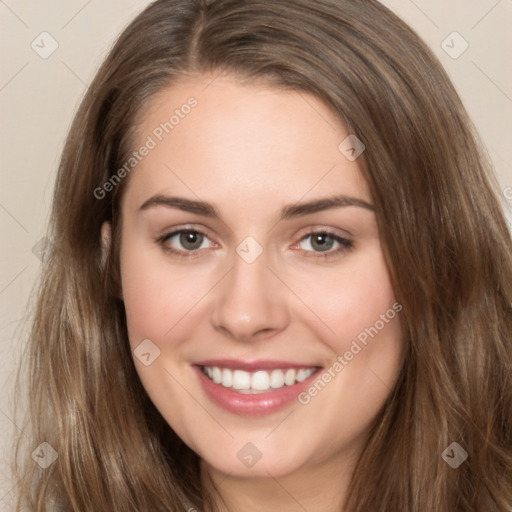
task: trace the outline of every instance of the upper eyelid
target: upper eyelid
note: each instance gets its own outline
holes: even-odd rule
[[[167,230],[163,230],[162,237],[170,236],[181,232],[186,231],[197,232],[209,236],[208,234],[209,230],[205,228],[186,224],[186,225],[174,227]]]
[[[203,228],[188,227],[184,226],[186,227],[182,227],[174,228],[168,231],[163,233],[159,238],[160,239],[167,239],[172,237],[183,232],[196,232],[201,234],[211,239],[210,235],[209,235],[207,230],[201,229]]]
[[[300,239],[310,234],[317,233],[325,233],[337,236],[344,238],[353,237],[352,233],[345,229],[329,227],[326,227],[322,225],[314,225],[313,228],[309,227],[299,231],[301,234],[303,231],[303,235],[300,235]]]

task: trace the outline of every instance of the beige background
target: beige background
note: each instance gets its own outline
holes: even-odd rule
[[[12,387],[22,345],[21,321],[26,311],[26,302],[40,271],[40,262],[31,249],[43,237],[58,159],[71,118],[86,87],[115,37],[130,19],[149,2],[130,0],[53,0],[39,2],[24,0],[0,0],[0,43],[3,50],[0,74],[1,144],[0,234],[2,243],[0,276],[0,384],[3,391],[0,397],[0,511],[12,510],[11,500],[17,484],[9,476],[7,460],[12,442],[11,435],[18,428],[12,412]],[[503,196],[506,189],[512,186],[512,149],[510,144],[512,100],[511,48],[512,0],[383,0],[384,4],[394,10],[422,36],[438,56],[452,78],[489,151],[495,165]],[[451,58],[442,47],[442,42],[456,30],[470,46],[459,58]],[[39,36],[45,30],[58,42],[58,49],[45,60],[30,46],[45,37],[45,49],[51,48],[49,36]],[[459,36],[447,38],[452,53],[458,51],[464,43]],[[510,219],[511,193],[504,200]]]

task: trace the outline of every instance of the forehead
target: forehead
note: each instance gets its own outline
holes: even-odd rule
[[[136,131],[135,150],[149,147],[130,176],[130,183],[126,192],[127,200],[143,201],[148,194],[183,191],[204,198],[214,196],[221,202],[248,201],[271,203],[273,198],[288,203],[310,193],[314,195],[342,193],[369,200],[369,194],[357,162],[349,160],[339,146],[349,135],[345,127],[331,109],[316,97],[306,92],[279,88],[268,84],[243,82],[230,76],[214,77],[204,75],[182,80],[160,92],[140,115]]]

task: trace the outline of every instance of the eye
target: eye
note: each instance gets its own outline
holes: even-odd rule
[[[315,253],[311,256],[326,258],[339,255],[350,250],[353,246],[353,242],[336,234],[326,231],[313,231],[304,236],[298,244],[299,249],[302,243],[302,249],[307,253]]]
[[[205,249],[215,245],[206,234],[201,231],[194,229],[179,229],[163,235],[157,241],[165,251],[179,257],[191,257],[198,256],[201,249]],[[353,242],[334,233],[323,230],[317,230],[309,233],[302,238],[295,246],[302,250],[309,257],[317,257],[326,259],[340,255],[350,250],[353,246]]]
[[[200,249],[209,248],[212,244],[208,243],[209,239],[205,233],[194,229],[180,229],[164,235],[157,240],[165,251],[181,256],[192,256],[192,253],[196,252]]]

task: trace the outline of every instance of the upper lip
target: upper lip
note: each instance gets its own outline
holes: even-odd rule
[[[320,366],[316,364],[298,363],[288,361],[266,360],[259,360],[247,361],[231,359],[210,359],[193,363],[197,366],[217,367],[235,370],[243,370],[249,372],[253,372],[259,370],[287,369],[292,368],[315,368]]]

